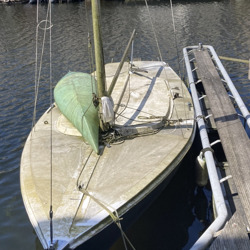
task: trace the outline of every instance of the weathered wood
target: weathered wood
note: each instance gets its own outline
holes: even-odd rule
[[[92,2],[91,0],[92,12],[93,29],[94,37],[95,57],[96,69],[96,73],[98,89],[98,96],[101,97],[106,95],[105,84],[105,73],[104,60],[103,49],[102,38],[101,29],[100,10],[99,8],[100,4],[100,0],[93,0]]]
[[[237,210],[220,234],[212,244],[209,249],[212,250],[224,249],[231,250],[239,249],[242,250],[249,250],[250,248],[250,242],[246,232],[246,228],[245,227],[245,231],[243,227],[245,224],[243,217],[244,212],[240,211]]]
[[[229,166],[237,191],[240,202],[235,202],[236,211],[231,220],[225,228],[229,228],[229,234],[219,238],[216,242],[223,241],[225,245],[228,244],[232,247],[229,249],[236,249],[236,245],[241,247],[237,249],[247,249],[240,245],[248,238],[246,228],[250,223],[250,148],[249,139],[244,129],[225,88],[210,56],[207,50],[196,50],[194,53],[197,65],[197,70],[204,87],[218,132]],[[219,249],[217,244],[215,249]],[[239,233],[240,231],[245,233]]]
[[[230,206],[233,215],[220,233],[219,235],[209,248],[210,250],[227,249],[235,250],[236,249],[246,250],[250,249],[250,243],[247,231],[248,222],[240,199],[238,195],[236,187],[234,181],[231,177],[226,183],[225,188],[227,195],[228,202]],[[226,168],[225,171],[227,176],[231,175],[230,168]]]

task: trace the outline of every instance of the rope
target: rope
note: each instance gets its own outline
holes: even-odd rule
[[[108,205],[98,199],[91,194],[87,191],[87,188],[94,172],[98,162],[100,158],[100,156],[99,156],[94,168],[90,177],[88,183],[80,183],[80,177],[82,173],[80,174],[77,181],[77,185],[79,189],[84,195],[88,195],[91,198],[100,206],[106,211],[107,211],[110,216],[120,230],[123,241],[126,250],[127,248],[126,240],[132,248],[133,249],[135,249],[130,241],[123,230],[121,225],[120,220],[122,220],[122,218],[119,218],[118,212],[114,209],[113,208],[114,212],[111,211],[108,207]],[[91,154],[93,152],[92,150]],[[90,157],[91,153],[89,156]],[[85,184],[85,189],[84,187]]]
[[[176,120],[172,119],[168,119],[159,127],[154,129],[143,132],[132,133],[127,135],[123,135],[119,132],[119,128],[118,130],[113,130],[113,132],[102,136],[102,142],[109,147],[111,145],[109,144],[115,145],[123,143],[126,140],[133,139],[138,137],[142,137],[152,135],[154,135],[166,128],[172,128],[168,126],[175,126],[167,133],[170,134],[171,134],[175,132],[177,128],[176,122],[177,123],[178,122],[179,123],[183,121],[185,121],[187,122],[191,120],[193,121],[193,119]],[[165,118],[163,117],[162,117],[163,119]]]
[[[89,196],[92,199],[101,207],[107,212],[113,221],[117,226],[120,229],[121,235],[122,236],[125,248],[125,249],[129,249],[127,247],[126,241],[127,241],[132,249],[135,250],[134,246],[132,244],[128,238],[123,230],[120,221],[123,219],[121,218],[120,218],[116,209],[112,208],[115,211],[113,212],[109,209],[107,204],[106,204],[102,201],[99,199],[98,199],[93,195],[88,192],[83,186],[79,186],[79,191],[80,191],[85,195]]]

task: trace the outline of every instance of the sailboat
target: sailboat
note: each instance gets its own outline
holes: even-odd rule
[[[116,225],[123,236],[123,225],[131,218],[138,216],[138,212],[146,208],[165,187],[192,145],[195,132],[194,112],[191,97],[187,88],[178,75],[164,61],[137,61],[123,62],[135,32],[133,32],[123,57],[120,63],[111,63],[104,65],[101,37],[99,13],[100,9],[98,0],[91,0],[95,46],[96,71],[91,74],[79,72],[70,72],[59,81],[54,90],[55,103],[44,113],[34,126],[28,137],[23,150],[20,169],[21,192],[27,213],[37,235],[44,249],[73,249],[80,245],[85,244],[96,236],[110,229],[112,225]]]

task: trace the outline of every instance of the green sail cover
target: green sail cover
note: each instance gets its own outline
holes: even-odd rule
[[[82,135],[85,140],[90,144],[95,152],[98,153],[99,149],[99,128],[98,109],[94,106],[92,98],[94,92],[96,95],[96,82],[94,78],[89,74],[78,72],[70,72],[63,77],[57,84],[54,90],[54,95],[55,101],[57,105],[60,110],[64,115],[78,130]]]

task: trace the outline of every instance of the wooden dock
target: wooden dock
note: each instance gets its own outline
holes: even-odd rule
[[[209,104],[210,109],[212,113],[226,158],[229,166],[225,169],[224,174],[233,176],[224,183],[228,202],[230,206],[231,216],[223,229],[217,233],[217,237],[210,246],[210,249],[250,249],[250,144],[249,139],[235,109],[233,104],[225,88],[218,72],[209,53],[206,49],[194,50],[194,54],[196,62],[198,77],[202,82]]]

